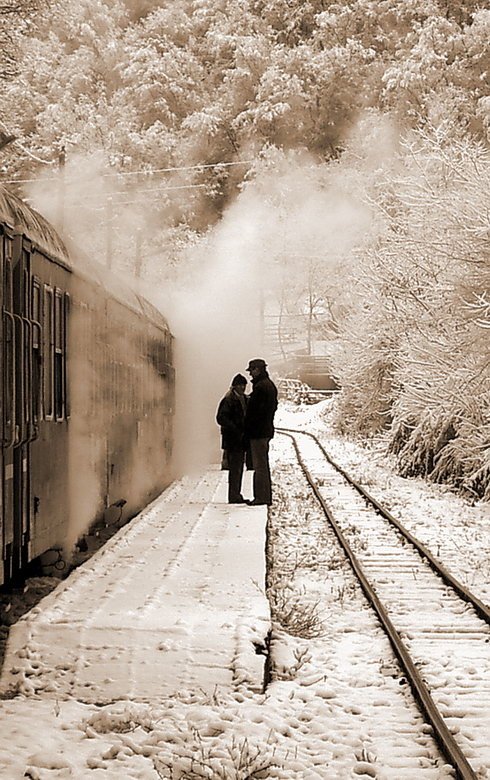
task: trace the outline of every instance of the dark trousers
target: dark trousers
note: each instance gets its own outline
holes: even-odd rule
[[[241,488],[244,465],[244,460],[245,452],[242,450],[226,450],[228,465],[228,502],[233,502],[242,501]]]
[[[272,504],[271,479],[268,454],[270,438],[262,438],[260,439],[251,439],[250,442],[252,458],[252,463],[254,471],[253,482],[254,499],[255,503]]]

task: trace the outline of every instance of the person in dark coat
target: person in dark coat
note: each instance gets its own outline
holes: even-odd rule
[[[252,505],[270,505],[272,501],[271,480],[269,462],[269,444],[274,434],[274,417],[277,407],[277,388],[270,378],[266,369],[267,365],[263,359],[254,359],[249,362],[247,370],[251,374],[253,389],[248,400],[245,419],[245,435],[250,444],[252,459],[252,466],[254,470],[253,484],[254,498],[248,503]]]
[[[228,502],[242,504],[246,501],[241,494],[241,489],[246,447],[244,435],[244,424],[247,401],[245,395],[245,390],[247,383],[246,377],[238,373],[232,380],[230,388],[219,404],[216,417],[216,421],[221,428],[222,447],[228,468]]]

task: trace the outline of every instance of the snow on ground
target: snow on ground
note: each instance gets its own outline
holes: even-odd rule
[[[474,505],[453,493],[448,486],[429,483],[419,478],[407,479],[395,474],[394,459],[385,453],[380,444],[375,441],[368,447],[360,446],[357,442],[333,436],[329,422],[331,406],[336,402],[334,398],[312,406],[297,406],[285,403],[281,408],[277,420],[277,425],[307,430],[317,435],[333,459],[350,473],[422,542],[437,556],[444,560],[451,573],[468,587],[485,603],[490,603],[490,506],[488,502],[479,502]]]
[[[263,642],[269,626],[269,604],[255,583],[265,581],[265,519],[256,512],[226,503],[226,490],[221,471],[216,467],[196,476],[179,480],[140,514],[137,521],[129,524],[71,576],[38,607],[12,627],[0,690],[13,689],[22,693],[48,694],[53,698],[71,698],[100,704],[124,697],[154,703],[175,691],[175,680],[182,688],[213,693],[216,686],[227,689],[241,681],[257,691],[263,687],[263,669],[254,650],[254,641]]]
[[[272,456],[276,486],[269,549],[276,562],[269,576],[274,613],[290,631],[275,623],[272,637],[271,682],[264,694],[243,682],[209,691],[178,689],[150,703],[123,698],[105,704],[85,703],[64,693],[63,698],[40,690],[0,701],[0,777],[5,780],[27,777],[39,780],[102,778],[109,780],[168,778],[172,780],[270,778],[308,780],[376,777],[380,780],[439,780],[453,776],[435,749],[428,728],[417,713],[390,650],[342,558],[318,524],[292,460],[286,438],[278,435],[273,443]],[[488,507],[480,504],[472,507],[442,487],[399,478],[392,471],[390,461],[379,452],[330,436],[327,402],[311,407],[282,406],[277,423],[319,432],[332,456],[356,474],[368,489],[441,557],[451,552],[451,570],[489,600]],[[44,676],[46,668],[36,668],[35,651],[31,660],[32,678]],[[113,539],[113,545],[124,544],[126,531]],[[244,512],[261,513],[262,509],[244,508]],[[221,640],[218,632],[215,638],[217,652]]]
[[[271,647],[272,681],[268,689],[271,696],[283,697],[292,713],[296,700],[296,718],[303,711],[312,715],[306,734],[300,738],[302,767],[298,776],[302,777],[306,767],[318,765],[312,777],[335,778],[368,777],[406,779],[452,777],[411,697],[410,691],[383,632],[370,609],[352,572],[308,487],[299,484],[292,446],[284,442],[281,446],[281,463],[276,465],[276,475],[280,475],[280,487],[270,520],[270,554],[273,561],[269,581],[273,614],[280,624],[274,628]]]

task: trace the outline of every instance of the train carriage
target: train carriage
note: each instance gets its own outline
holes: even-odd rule
[[[165,318],[149,303],[95,261],[77,251],[68,250],[50,224],[11,193],[0,186],[0,260],[2,317],[0,327],[2,390],[0,396],[2,433],[0,503],[0,583],[14,578],[32,560],[53,546],[70,551],[77,540],[112,505],[117,504],[126,518],[134,514],[171,482],[172,421],[174,402],[173,340]]]

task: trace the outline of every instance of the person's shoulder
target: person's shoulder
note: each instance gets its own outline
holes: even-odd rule
[[[220,404],[223,404],[227,402],[231,399],[231,390],[228,390],[222,398],[221,397]]]

